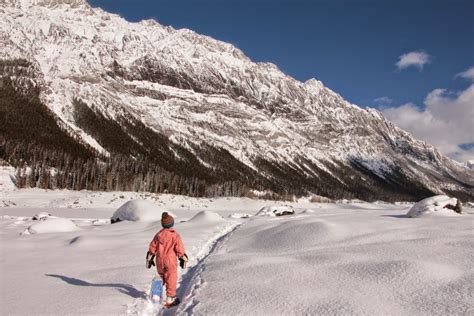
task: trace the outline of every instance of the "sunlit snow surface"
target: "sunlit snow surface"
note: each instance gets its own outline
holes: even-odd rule
[[[4,189],[0,190],[0,205],[11,205],[0,209],[0,263],[2,315],[48,314],[99,315],[131,314],[135,315],[178,314],[209,315],[288,315],[292,314],[335,315],[468,315],[473,313],[473,209],[465,208],[463,215],[448,217],[424,217],[412,219],[405,215],[412,205],[374,204],[363,203],[325,204],[310,203],[305,200],[281,204],[293,206],[297,215],[277,217],[255,216],[240,218],[236,214],[255,215],[261,208],[279,203],[236,198],[196,199],[178,196],[123,192],[83,192]],[[181,272],[178,292],[183,303],[175,309],[164,311],[146,299],[154,272],[145,268],[145,256],[149,242],[160,227],[159,222],[138,222],[126,221],[111,225],[109,219],[116,209],[131,199],[144,200],[155,205],[158,211],[167,210],[176,215],[176,228],[183,238],[190,261],[189,267]],[[26,228],[35,223],[30,217],[43,211],[63,219],[68,217],[78,227],[77,231],[21,235]]]
[[[445,195],[439,195],[424,199],[418,202],[411,208],[407,214],[408,217],[430,216],[434,215],[443,216],[457,216],[458,214],[451,209],[447,208],[447,206],[455,207],[458,201],[456,198],[451,198]]]

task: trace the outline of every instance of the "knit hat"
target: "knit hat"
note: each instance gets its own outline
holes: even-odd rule
[[[162,214],[161,223],[164,229],[165,228],[169,228],[173,227],[174,223],[174,221],[173,217],[166,212],[163,212]]]

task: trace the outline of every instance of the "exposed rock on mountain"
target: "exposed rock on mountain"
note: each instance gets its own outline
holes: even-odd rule
[[[281,194],[315,194],[337,197],[372,199],[416,199],[442,193],[451,194],[465,200],[474,199],[474,172],[441,155],[433,146],[414,138],[385,119],[380,112],[372,109],[364,110],[350,103],[315,79],[302,83],[284,74],[274,64],[253,62],[236,47],[186,29],[176,30],[151,20],[132,23],[79,0],[7,0],[0,7],[0,50],[2,89],[2,112],[11,114],[0,131],[8,141],[3,155],[15,165],[33,160],[31,156],[11,149],[19,144],[35,144],[48,151],[54,150],[91,164],[87,180],[78,181],[73,188],[116,189],[119,183],[121,189],[161,191],[165,190],[195,195],[214,194],[244,194],[250,189],[264,190],[270,189]],[[25,96],[55,120],[64,138],[76,142],[74,154],[69,153],[69,146],[52,146],[46,140],[35,141],[34,137],[11,137],[7,129],[14,129],[23,112],[13,110]],[[104,184],[93,186],[95,168],[107,178],[114,167],[122,177],[122,182],[113,177],[114,188]],[[53,167],[63,173],[58,159],[47,160],[50,154],[41,154],[36,159],[49,161],[42,169]],[[152,185],[152,177],[161,177],[164,186]],[[110,170],[102,171],[96,159],[109,165]],[[128,186],[122,184],[124,175],[136,184]],[[172,186],[174,176],[180,177]]]

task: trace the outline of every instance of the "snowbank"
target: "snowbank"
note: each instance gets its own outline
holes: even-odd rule
[[[160,221],[163,210],[159,209],[156,205],[148,201],[142,200],[133,200],[127,202],[117,209],[113,214],[111,219],[112,223],[125,220],[132,221]]]
[[[27,228],[22,234],[40,234],[45,233],[66,232],[70,232],[80,230],[74,223],[74,222],[69,219],[63,218],[48,218],[32,225]]]
[[[257,214],[257,215],[264,216],[274,216],[291,215],[295,214],[293,207],[286,205],[274,205],[272,206],[267,206],[262,208]]]
[[[44,220],[52,216],[52,215],[47,212],[41,212],[37,214],[32,217],[33,220]]]
[[[236,219],[243,218],[249,218],[253,215],[251,215],[247,213],[235,213],[231,214],[227,217]]]
[[[201,211],[191,218],[188,222],[189,223],[214,223],[221,222],[225,221],[220,215],[214,212],[208,211]]]
[[[455,198],[451,198],[445,195],[439,195],[428,198],[422,200],[416,203],[409,211],[406,215],[409,217],[418,217],[422,216],[431,215],[452,216],[458,214],[452,209],[457,206],[458,200]],[[447,207],[451,207],[451,209]]]

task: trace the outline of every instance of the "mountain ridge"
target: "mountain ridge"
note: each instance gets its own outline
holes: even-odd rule
[[[84,1],[38,1],[30,0],[21,5],[8,5],[1,9],[0,42],[6,48],[0,58],[6,60],[25,58],[34,70],[30,80],[39,87],[38,97],[77,138],[103,155],[111,155],[111,138],[88,133],[77,121],[75,102],[83,103],[104,120],[137,122],[187,153],[187,157],[212,174],[214,166],[206,161],[210,151],[223,149],[242,165],[242,173],[249,168],[280,192],[289,192],[300,182],[299,192],[327,193],[341,185],[346,192],[358,192],[357,183],[363,188],[379,186],[388,188],[370,190],[395,192],[412,187],[414,194],[404,193],[405,198],[452,191],[467,197],[473,196],[474,174],[441,154],[431,145],[417,140],[385,119],[381,113],[373,109],[364,110],[350,103],[315,79],[302,83],[282,73],[275,65],[268,63],[254,63],[241,51],[230,44],[218,41],[186,29],[176,30],[150,20],[132,23],[118,16],[90,6]],[[125,135],[130,135],[139,146],[145,140],[124,128]],[[314,188],[327,183],[331,183],[324,192],[315,192]],[[234,181],[247,181],[245,175],[239,175]],[[201,146],[208,148],[203,155]],[[290,182],[284,178],[300,179]],[[4,73],[2,78],[13,77]],[[170,159],[181,160],[179,156]]]

